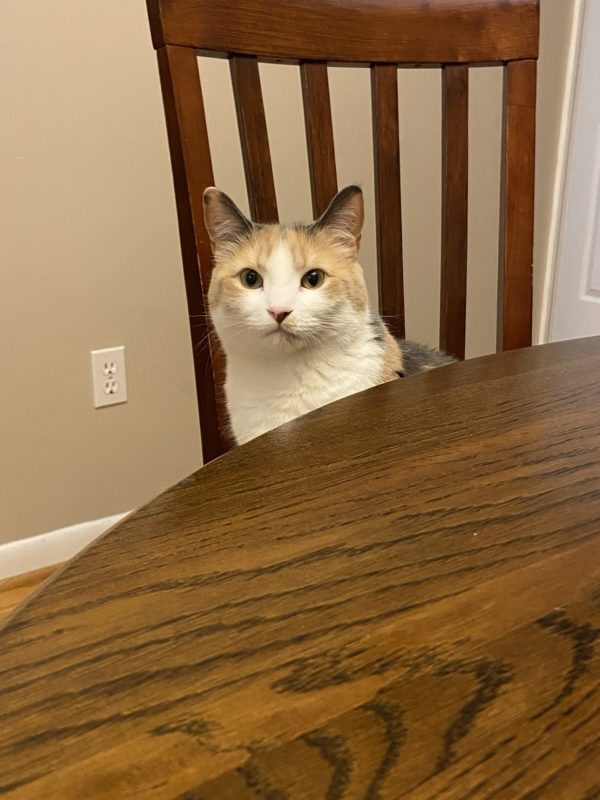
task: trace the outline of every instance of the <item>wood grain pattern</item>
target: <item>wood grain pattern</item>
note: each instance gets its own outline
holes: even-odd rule
[[[505,69],[501,219],[501,236],[498,303],[498,325],[497,348],[506,350],[527,346],[532,342],[533,258],[535,159],[536,61],[528,60],[508,64]]]
[[[337,181],[334,144],[327,65],[319,62],[303,62],[300,66],[305,125],[313,212],[315,219],[321,215],[337,192]]]
[[[38,569],[27,573],[0,580],[0,625],[26,599],[32,595],[43,583],[50,576],[58,569],[60,565],[57,565]]]
[[[326,61],[380,63],[406,62],[423,63],[439,63],[493,61],[534,58],[538,56],[538,1],[533,0],[286,0],[284,9],[275,8],[272,0],[229,0],[225,3],[217,3],[212,0],[149,0],[148,4],[154,46],[159,47],[166,43],[183,45],[213,52],[248,54],[280,59],[310,59]]]
[[[600,338],[496,354],[378,387],[329,406],[224,455],[138,511],[75,559],[5,625],[0,634],[0,795],[11,800],[129,798],[328,800],[358,798],[426,800],[589,799],[598,796],[600,685]]]
[[[371,78],[375,192],[378,275],[379,309],[394,336],[404,337],[405,333],[401,198],[397,73],[396,65],[376,65],[371,68]]]
[[[232,81],[249,202],[252,219],[257,222],[270,223],[278,221],[278,216],[274,182],[258,65],[256,58],[233,56],[230,60]]]
[[[465,357],[467,281],[468,193],[468,67],[464,65],[448,65],[442,69],[442,227],[440,317],[440,347],[461,360]]]
[[[204,225],[203,202],[203,190],[214,183],[204,108],[196,55],[192,50],[167,45],[157,52],[177,206],[180,239],[193,351],[196,391],[199,411],[203,456],[205,463],[220,455],[227,447],[226,429],[227,417],[222,391],[216,390],[224,384],[224,359],[216,338],[209,325],[205,299],[212,269],[212,255],[209,237]]]

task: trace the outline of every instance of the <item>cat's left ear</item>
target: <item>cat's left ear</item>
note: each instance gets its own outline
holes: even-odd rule
[[[364,220],[364,204],[362,190],[356,184],[344,188],[336,195],[320,218],[313,223],[314,229],[326,229],[344,244],[353,244],[358,251]]]

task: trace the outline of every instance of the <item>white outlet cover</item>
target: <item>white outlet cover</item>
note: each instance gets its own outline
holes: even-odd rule
[[[94,405],[97,408],[127,402],[126,368],[125,361],[125,350],[124,346],[113,347],[91,351]]]

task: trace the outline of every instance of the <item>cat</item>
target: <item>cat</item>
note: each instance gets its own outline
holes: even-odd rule
[[[369,309],[367,290],[358,253],[364,218],[363,194],[359,187],[352,185],[340,190],[320,218],[309,224],[256,224],[247,219],[228,196],[213,186],[204,191],[204,216],[215,260],[208,293],[209,314],[226,356],[225,394],[232,433],[240,445],[274,428],[333,401],[380,384],[449,363],[455,359],[438,350],[393,337],[380,317]]]

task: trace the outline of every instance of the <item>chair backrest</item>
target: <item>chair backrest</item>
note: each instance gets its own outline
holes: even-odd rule
[[[504,70],[500,248],[497,349],[511,349],[531,344],[536,67],[539,31],[538,0],[225,0],[147,0],[153,43],[157,51],[172,162],[192,336],[204,458],[208,461],[227,449],[225,409],[218,388],[223,383],[223,359],[205,321],[205,299],[213,257],[203,219],[202,191],[214,182],[196,53],[229,58],[251,216],[258,222],[277,222],[278,212],[258,67],[259,60],[298,63],[301,76],[313,211],[319,215],[338,189],[328,83],[328,65],[359,64],[371,70],[379,297],[380,311],[390,320],[393,334],[404,336],[404,306],[397,67],[434,65],[442,68],[442,230],[440,346],[464,359],[467,279],[468,96],[469,65],[496,64]]]

